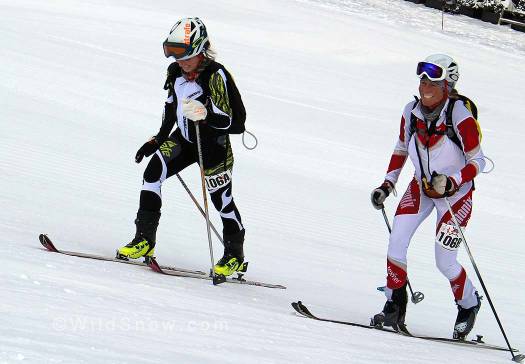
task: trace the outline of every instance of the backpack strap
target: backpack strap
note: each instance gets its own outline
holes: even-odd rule
[[[182,71],[179,65],[175,62],[174,62],[169,65],[167,73],[167,77],[164,86],[164,90],[169,90],[169,95],[175,95],[174,90],[174,85],[176,78],[181,76],[182,75]]]
[[[416,126],[417,120],[416,116],[411,112],[410,117],[410,123],[409,132],[409,136],[412,136],[416,130]],[[413,111],[416,107],[419,101],[419,99],[418,97],[414,95],[415,102],[414,102],[412,110]]]
[[[458,93],[457,98],[462,101],[464,105],[471,113],[474,118],[478,132],[480,137],[480,141],[482,138],[482,132],[480,126],[478,122],[478,112],[476,104],[469,98],[466,96],[459,94]]]
[[[478,112],[477,107],[473,101],[466,96],[459,94],[458,97],[464,104],[467,109],[471,112],[475,120],[476,119],[477,121],[478,117]]]
[[[207,63],[207,64],[203,70],[199,73],[199,77],[195,80],[203,90],[204,94],[207,96],[211,95],[209,82],[212,74],[220,69],[219,65],[216,61],[212,60]]]
[[[461,143],[453,127],[452,118],[453,108],[456,102],[459,101],[463,102],[464,106],[471,112],[476,124],[480,137],[481,139],[481,131],[478,121],[477,123],[478,113],[477,108],[474,102],[467,97],[456,92],[450,97],[448,108],[447,106],[446,116],[447,136],[463,151]],[[472,183],[473,189],[475,189],[475,181],[473,178]]]
[[[453,142],[461,149],[459,150],[463,150],[462,147],[461,142],[454,129],[453,124],[452,118],[453,110],[455,103],[460,100],[459,94],[458,96],[454,96],[449,98],[449,101],[446,112],[446,134],[452,142]]]
[[[174,61],[168,68],[166,81],[163,88],[168,91],[168,98],[173,96],[173,102],[170,104],[165,103],[163,116],[161,126],[155,138],[159,145],[163,143],[167,140],[176,122],[177,102],[176,95],[174,89],[174,85],[176,78],[180,76],[182,72],[179,65]]]
[[[461,98],[459,97],[453,97],[455,96],[449,98],[449,103],[447,107],[446,114],[446,120],[445,124],[446,126],[446,130],[443,134],[447,135],[462,151],[461,143],[453,128],[452,117],[453,109],[455,102]],[[411,137],[416,130],[417,117],[411,112],[410,123],[410,127],[409,131]],[[414,96],[415,100],[414,106],[412,110],[414,110],[419,100],[418,96]],[[441,132],[432,131],[436,134],[441,134]],[[431,131],[433,129],[431,125]]]
[[[420,99],[416,96],[414,96],[415,101],[414,102],[413,107],[411,111],[410,117],[409,138],[416,132],[417,117],[412,112],[416,107]],[[427,189],[430,188],[423,166],[418,145],[417,140],[415,142],[415,147],[422,177],[423,189]],[[427,148],[427,152],[428,154],[428,150]]]

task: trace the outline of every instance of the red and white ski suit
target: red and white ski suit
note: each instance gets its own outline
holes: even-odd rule
[[[387,258],[387,298],[391,298],[392,290],[401,287],[405,284],[407,275],[407,252],[412,237],[419,226],[430,214],[435,207],[437,212],[436,235],[442,224],[453,224],[446,202],[443,198],[433,199],[426,196],[422,190],[422,178],[425,174],[429,182],[433,171],[452,177],[459,187],[458,191],[448,199],[460,225],[465,228],[472,212],[473,178],[482,171],[485,165],[485,160],[480,144],[481,137],[477,122],[462,101],[456,101],[453,108],[452,119],[453,128],[462,145],[462,150],[447,136],[438,134],[428,135],[429,123],[425,120],[420,108],[420,102],[410,102],[405,106],[401,121],[399,138],[389,164],[385,179],[395,184],[408,156],[415,167],[415,175],[399,203],[395,216],[390,237]],[[447,250],[435,241],[435,259],[437,267],[449,281],[456,301],[465,309],[477,305],[474,286],[457,260],[457,250]],[[450,99],[446,101],[436,125],[436,131],[446,131],[446,112],[448,103],[455,101]],[[412,135],[410,131],[411,113],[417,118],[416,130]],[[419,148],[420,162],[416,148]]]

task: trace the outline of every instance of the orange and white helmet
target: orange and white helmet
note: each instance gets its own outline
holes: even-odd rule
[[[206,28],[203,22],[197,17],[190,18],[184,18],[178,21],[172,28],[167,38],[163,43],[164,53],[167,58],[172,56],[177,60],[186,60],[206,51],[209,47],[210,43],[208,37]]]

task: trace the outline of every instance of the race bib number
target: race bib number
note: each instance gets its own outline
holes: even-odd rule
[[[443,247],[445,249],[452,251],[454,251],[458,249],[462,241],[462,238],[460,233],[454,225],[442,224],[440,229],[436,237],[436,243]]]
[[[225,186],[231,182],[231,172],[232,171],[228,170],[215,175],[205,177],[206,185],[207,189],[210,193],[215,191]]]

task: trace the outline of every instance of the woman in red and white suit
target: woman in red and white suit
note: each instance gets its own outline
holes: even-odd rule
[[[458,309],[454,330],[454,338],[464,338],[472,328],[481,302],[475,288],[457,258],[459,240],[444,197],[448,200],[460,225],[465,228],[472,212],[473,179],[484,169],[485,160],[480,144],[481,138],[477,122],[462,100],[458,99],[454,87],[459,78],[458,65],[450,56],[440,54],[430,56],[418,64],[417,73],[420,79],[419,89],[420,99],[410,102],[405,106],[401,120],[399,139],[392,155],[383,184],[371,192],[372,205],[380,210],[386,197],[392,192],[407,158],[410,158],[415,167],[415,174],[398,206],[393,223],[387,255],[387,280],[386,291],[387,301],[382,312],[374,316],[375,323],[395,327],[404,324],[407,300],[407,251],[412,237],[416,230],[435,208],[437,215],[436,225],[435,258],[438,269],[449,281]],[[450,116],[447,124],[447,110]]]

